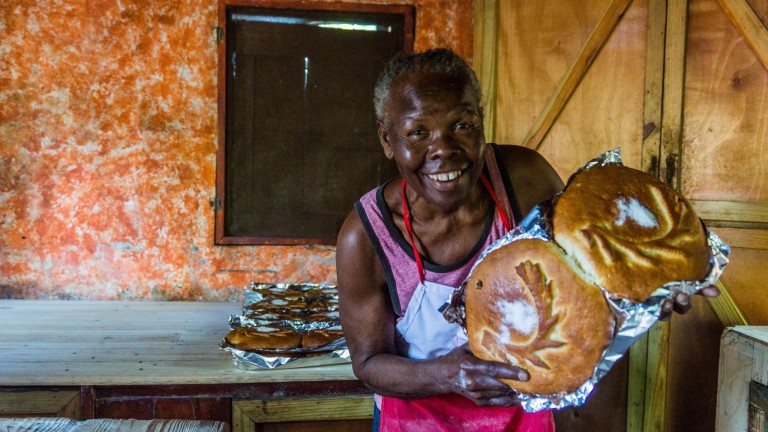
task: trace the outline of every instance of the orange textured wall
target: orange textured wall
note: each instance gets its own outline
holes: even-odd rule
[[[213,246],[214,212],[210,203],[215,193],[217,42],[212,38],[217,21],[217,1],[207,0],[61,0],[54,3],[24,0],[0,1],[0,147],[0,298],[203,300],[237,300],[248,281],[335,283],[334,248],[311,246]],[[447,45],[469,59],[472,53],[472,0],[415,0],[416,9],[416,50]]]

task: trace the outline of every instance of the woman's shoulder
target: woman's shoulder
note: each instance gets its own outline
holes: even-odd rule
[[[493,143],[496,149],[496,154],[501,165],[507,165],[510,160],[517,164],[532,163],[539,165],[543,165],[551,168],[551,166],[547,160],[537,151],[520,145],[506,144]]]
[[[545,200],[549,199],[563,188],[563,182],[552,165],[547,161],[545,157],[535,150],[517,145],[496,144],[496,154],[500,168],[506,172],[523,214],[527,213],[535,205]]]

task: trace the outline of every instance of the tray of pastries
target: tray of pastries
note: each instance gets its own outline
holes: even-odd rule
[[[335,286],[316,284],[251,283],[243,292],[244,297],[242,314],[229,316],[230,331],[219,344],[221,348],[232,353],[235,364],[242,369],[256,369],[280,367],[301,367],[349,362],[349,355],[339,320],[337,291]]]

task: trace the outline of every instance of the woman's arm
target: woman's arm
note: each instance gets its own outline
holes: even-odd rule
[[[465,345],[443,356],[429,360],[412,360],[398,355],[395,340],[395,331],[396,318],[391,304],[384,274],[376,254],[357,213],[353,211],[348,216],[341,230],[338,240],[336,254],[338,284],[341,322],[350,351],[354,373],[366,386],[378,394],[407,399],[449,393],[459,393],[482,405],[509,405],[516,402],[516,392],[497,379],[527,379],[527,373],[518,368],[499,363],[482,361],[473,356]]]

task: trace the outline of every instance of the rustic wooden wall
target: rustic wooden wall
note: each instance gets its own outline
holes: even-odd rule
[[[538,118],[548,107],[552,96],[578,56],[611,1],[607,0],[577,0],[565,2],[518,2],[513,6],[500,8],[498,42],[498,69],[495,140],[500,143],[529,145],[538,149],[556,168],[564,180],[581,165],[602,152],[621,146],[624,161],[628,166],[639,167],[641,151],[645,63],[645,47],[647,12],[646,1],[634,1],[607,41],[566,104],[553,126],[540,142],[528,143]]]
[[[3,0],[0,4],[0,188],[0,298],[208,300],[236,299],[249,281],[335,283],[334,248],[305,246],[259,247],[213,246],[214,214],[211,201],[215,191],[217,43],[213,37],[218,15],[216,0],[63,0],[53,5],[43,1]],[[415,50],[448,45],[467,58],[472,56],[472,0],[414,0],[396,2],[416,5]]]
[[[714,301],[696,298],[693,312],[656,326],[629,353],[628,381],[613,380],[604,391],[595,393],[598,402],[556,417],[569,430],[596,430],[593,418],[602,418],[602,429],[624,421],[629,431],[714,430],[719,335],[727,324],[768,324],[768,287],[764,282],[768,276],[768,135],[768,2],[759,0],[571,0],[554,3],[479,1],[476,58],[487,94],[487,134],[497,142],[525,145],[537,149],[551,161],[564,180],[582,164],[603,151],[621,146],[624,163],[666,179],[693,203],[702,219],[732,247],[731,262],[722,279],[724,295]],[[626,400],[617,400],[621,395],[613,386],[627,385]]]

